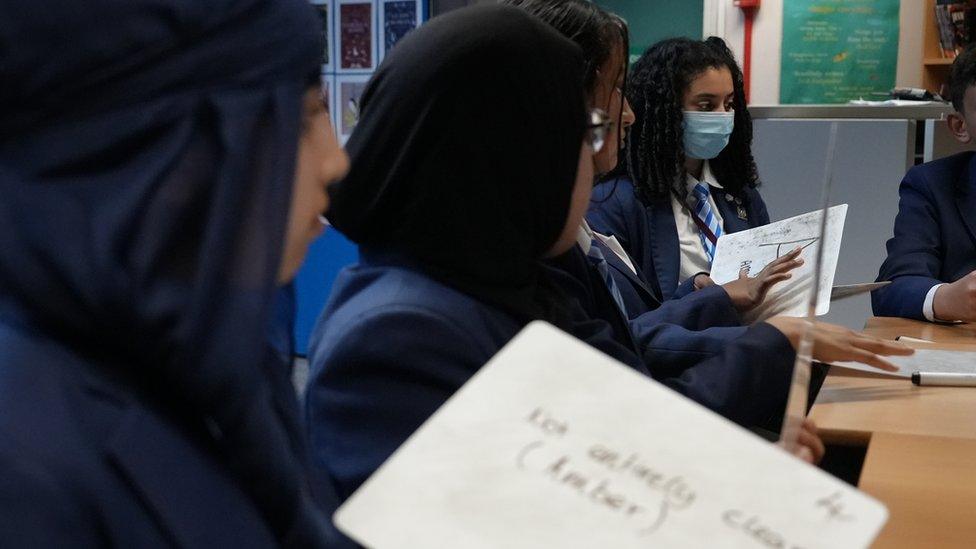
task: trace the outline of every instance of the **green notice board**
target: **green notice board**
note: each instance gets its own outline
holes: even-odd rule
[[[871,92],[887,92],[894,86],[898,51],[899,23],[899,0],[785,0],[784,5],[781,74],[780,103],[787,104],[840,103],[859,98],[871,99]]]
[[[703,2],[699,0],[595,0],[598,5],[623,17],[628,23],[630,31],[630,61],[635,62],[649,46],[663,39],[678,36],[685,36],[701,40],[703,21]]]

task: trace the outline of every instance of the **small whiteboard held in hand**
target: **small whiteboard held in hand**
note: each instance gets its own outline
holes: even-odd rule
[[[494,548],[801,547],[868,547],[886,520],[888,511],[877,501],[608,357],[545,323],[535,322],[518,335],[444,405],[341,507],[334,517],[337,527],[358,542],[377,549],[425,547]]]
[[[803,249],[800,256],[805,260],[804,264],[791,271],[792,277],[773,286],[762,305],[747,314],[746,319],[752,323],[777,315],[805,317],[815,269],[815,260],[819,241],[822,212],[818,210],[744,231],[722,235],[718,241],[710,275],[716,284],[725,284],[738,278],[741,269],[746,268],[751,276],[757,275],[766,265],[799,246]],[[829,207],[828,214],[822,272],[818,293],[817,316],[829,313],[831,291],[839,256],[847,210],[847,204]]]

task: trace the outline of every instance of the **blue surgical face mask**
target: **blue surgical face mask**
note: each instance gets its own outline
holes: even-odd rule
[[[728,143],[734,127],[734,111],[722,112],[707,112],[683,111],[683,142],[686,156],[697,159],[712,159],[718,156]]]

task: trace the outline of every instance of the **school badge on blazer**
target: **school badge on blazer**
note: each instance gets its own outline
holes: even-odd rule
[[[726,193],[725,196],[726,201],[735,203],[736,210],[736,214],[738,218],[744,221],[748,221],[748,213],[743,203],[742,199],[738,197],[734,197],[731,193]]]

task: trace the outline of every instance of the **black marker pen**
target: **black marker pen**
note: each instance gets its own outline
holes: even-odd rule
[[[921,386],[971,386],[976,387],[976,373],[949,373],[925,372],[915,371],[912,375],[911,379],[913,384]]]

